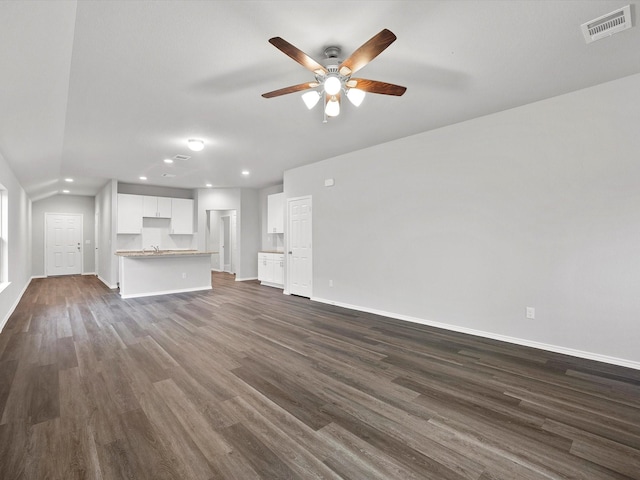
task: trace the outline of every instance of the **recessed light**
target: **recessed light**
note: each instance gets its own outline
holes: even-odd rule
[[[207,183],[206,186],[207,187],[212,187],[212,184],[211,183]]]
[[[74,181],[74,179],[72,178],[65,178],[65,182],[69,182],[70,183]]]
[[[66,194],[70,193],[70,191],[66,189],[65,188],[62,192]]]
[[[247,170],[244,170],[241,172],[243,176],[244,174],[245,176],[250,174],[251,173]]]
[[[145,176],[140,176],[139,179],[142,180],[147,180],[147,177]]]
[[[164,159],[164,163],[168,164],[172,164],[174,161],[172,159],[166,158],[168,159]]]
[[[204,141],[199,139],[190,139],[186,142],[188,143],[188,147],[193,151],[201,151],[204,147]]]

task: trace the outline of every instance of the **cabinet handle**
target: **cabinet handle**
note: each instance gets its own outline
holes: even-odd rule
[[[283,267],[283,263],[282,260],[280,263],[280,267]]]

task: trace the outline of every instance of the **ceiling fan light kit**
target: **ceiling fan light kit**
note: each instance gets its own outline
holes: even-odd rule
[[[270,98],[306,90],[315,89],[303,94],[302,98],[308,109],[312,109],[319,101],[320,97],[324,97],[324,117],[334,117],[340,114],[340,97],[343,92],[352,104],[357,107],[361,104],[367,92],[386,95],[402,96],[407,88],[398,85],[372,80],[350,78],[353,74],[371,61],[396,40],[396,36],[388,29],[384,29],[361,46],[348,58],[342,62],[337,58],[340,54],[340,47],[327,47],[324,52],[326,57],[323,66],[297,48],[280,37],[271,38],[269,42],[288,56],[315,74],[315,81],[294,85],[263,94],[263,98]]]

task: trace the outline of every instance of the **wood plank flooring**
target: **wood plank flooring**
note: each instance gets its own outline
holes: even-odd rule
[[[0,477],[4,479],[203,479],[284,479],[443,480],[640,479],[640,372],[464,335],[311,302],[253,282],[236,282],[228,274],[213,274],[213,291],[123,300],[94,277],[73,276],[33,280],[0,337]]]

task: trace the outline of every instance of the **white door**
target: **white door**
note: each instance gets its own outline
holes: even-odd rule
[[[288,224],[288,246],[287,275],[288,293],[310,298],[312,294],[312,216],[311,212],[312,198],[309,196],[287,200]]]
[[[82,222],[83,218],[81,214],[51,214],[47,213],[45,217],[46,239],[45,253],[46,263],[46,276],[59,275],[63,275],[80,274],[82,269],[81,261],[82,257]]]

